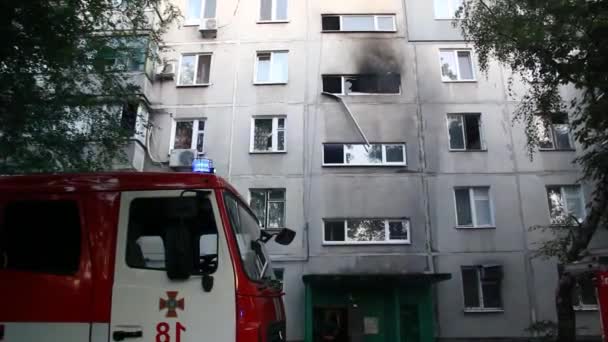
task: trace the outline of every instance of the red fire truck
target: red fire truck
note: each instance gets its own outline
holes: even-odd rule
[[[25,341],[105,341],[149,342],[228,341],[285,341],[285,318],[280,282],[275,279],[264,244],[274,237],[276,243],[289,244],[296,234],[287,228],[273,233],[260,230],[256,217],[234,188],[213,174],[189,173],[97,173],[99,174],[0,176],[0,341],[18,342]]]

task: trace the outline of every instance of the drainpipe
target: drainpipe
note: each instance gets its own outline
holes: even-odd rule
[[[322,94],[333,98],[339,100],[337,101],[341,102],[344,107],[348,113],[350,117],[354,123],[358,131],[365,142],[366,143],[366,147],[369,148],[370,144],[367,138],[356,119],[353,115],[347,104],[341,97],[329,92],[321,92]]]

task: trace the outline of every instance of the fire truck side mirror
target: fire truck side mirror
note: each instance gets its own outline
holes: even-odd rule
[[[296,232],[288,228],[283,228],[275,237],[275,242],[282,245],[289,245],[293,240],[295,238]]]
[[[192,257],[193,253],[193,247],[191,235],[186,227],[179,225],[170,228],[166,230],[165,241],[165,259],[167,276],[173,280],[184,280],[189,278],[193,268],[193,261]]]

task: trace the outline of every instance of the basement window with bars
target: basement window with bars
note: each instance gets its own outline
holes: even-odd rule
[[[178,79],[178,86],[204,86],[210,84],[210,67],[212,54],[207,53],[205,54],[185,54],[181,56]]]
[[[408,244],[411,242],[410,237],[410,222],[408,218],[385,219],[369,218],[359,218],[355,219],[329,219],[324,221],[324,239],[323,243],[328,245],[335,244]]]
[[[465,312],[499,312],[503,311],[502,293],[501,286],[503,275],[503,269],[501,265],[476,265],[474,266],[462,266],[461,271]]]
[[[385,144],[371,144],[368,146],[364,144],[349,144],[327,143],[323,145],[323,166],[406,166],[406,147],[405,143]]]
[[[323,32],[395,32],[396,28],[395,15],[391,14],[387,15],[322,15],[322,28]]]
[[[455,151],[480,151],[485,149],[483,144],[481,124],[481,114],[468,114],[448,114],[447,118],[448,122],[449,144],[450,150]]]
[[[324,92],[340,95],[371,95],[378,94],[391,95],[400,94],[401,82],[400,74],[390,72],[382,74],[336,75],[323,75],[322,78]]]

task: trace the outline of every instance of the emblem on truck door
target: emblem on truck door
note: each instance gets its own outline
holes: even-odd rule
[[[183,298],[181,299],[177,299],[178,291],[166,291],[167,299],[160,298],[159,303],[159,312],[167,308],[166,316],[164,317],[171,318],[178,318],[177,312],[177,308],[183,311],[185,307],[185,303]]]

